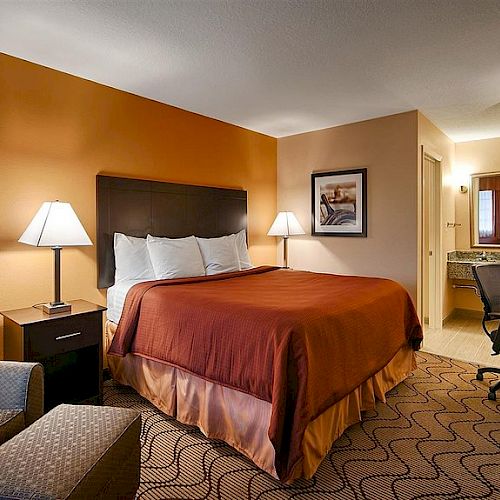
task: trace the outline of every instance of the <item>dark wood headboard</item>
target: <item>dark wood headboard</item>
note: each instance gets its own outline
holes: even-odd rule
[[[131,236],[144,237],[148,234],[173,238],[193,235],[201,237],[217,237],[237,232],[247,227],[247,192],[242,190],[188,185],[97,175],[97,240],[98,288],[106,288],[114,284],[115,265],[113,243],[114,232],[120,232]]]

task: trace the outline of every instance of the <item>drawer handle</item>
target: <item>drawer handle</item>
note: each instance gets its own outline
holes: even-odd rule
[[[73,333],[56,337],[55,339],[56,341],[66,339],[72,337],[78,336],[81,335],[81,332],[77,332]]]

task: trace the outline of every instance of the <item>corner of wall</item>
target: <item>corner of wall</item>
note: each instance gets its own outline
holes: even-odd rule
[[[422,154],[426,153],[431,156],[440,158],[442,173],[442,232],[442,247],[441,264],[443,289],[442,287],[443,318],[448,317],[454,308],[454,291],[448,278],[446,265],[447,253],[456,249],[456,229],[447,227],[446,222],[456,222],[456,192],[453,171],[455,159],[455,144],[450,138],[419,111],[418,116],[418,161],[420,201],[419,220],[419,236],[422,229],[422,185],[423,181],[422,164]],[[419,237],[419,283],[422,284],[422,269],[423,249],[421,237]]]

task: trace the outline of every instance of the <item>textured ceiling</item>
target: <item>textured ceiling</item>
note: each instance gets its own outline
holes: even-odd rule
[[[500,136],[500,0],[194,0],[20,1],[0,0],[0,51],[15,56],[137,94],[277,137],[323,128],[418,108],[454,140],[460,141]]]

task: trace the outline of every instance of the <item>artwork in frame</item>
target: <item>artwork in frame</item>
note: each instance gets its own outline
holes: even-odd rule
[[[321,236],[344,236],[367,237],[367,168],[358,169],[311,173],[312,189],[312,235]]]

